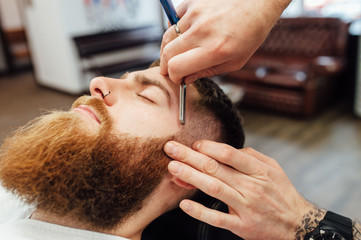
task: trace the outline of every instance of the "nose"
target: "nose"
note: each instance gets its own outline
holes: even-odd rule
[[[90,84],[90,90],[91,96],[93,96],[104,101],[107,105],[112,105],[114,102],[114,98],[111,93],[114,92],[114,87],[112,83],[112,79],[103,77],[97,77],[92,80]]]

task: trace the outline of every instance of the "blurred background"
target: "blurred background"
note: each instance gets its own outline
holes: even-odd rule
[[[325,208],[356,218],[361,218],[361,10],[361,0],[294,0],[264,43],[242,70],[218,76],[214,78],[238,106],[243,116],[247,145],[277,160],[300,192],[309,200]],[[49,109],[68,109],[76,98],[87,92],[90,80],[97,75],[117,77],[125,72],[144,68],[159,57],[159,48],[162,36],[168,24],[158,0],[0,0],[0,143],[17,128]],[[183,1],[172,1],[177,5]]]

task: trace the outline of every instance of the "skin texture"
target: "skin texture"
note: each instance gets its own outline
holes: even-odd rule
[[[229,207],[229,213],[227,214],[212,210],[189,200],[183,200],[179,205],[188,215],[214,226],[230,230],[235,234],[245,239],[272,239],[276,240],[303,239],[305,234],[313,230],[324,217],[326,210],[319,209],[307,201],[299,194],[282,169],[276,161],[250,148],[238,149],[233,148],[228,145],[205,140],[194,142],[192,149],[173,141],[166,143],[164,150],[174,160],[168,166],[169,172],[182,181],[189,184],[226,203]],[[359,224],[354,222],[354,239],[360,239]]]
[[[200,141],[189,148],[174,142],[169,142],[165,147],[166,153],[175,160],[169,164],[169,171],[181,181],[189,186],[194,186],[211,195],[225,202],[230,207],[230,214],[225,214],[213,211],[188,200],[182,201],[180,207],[191,216],[215,226],[227,229],[246,239],[303,239],[305,234],[315,228],[324,215],[326,211],[318,208],[305,200],[296,190],[276,161],[252,149],[233,149],[229,146],[214,142]],[[182,34],[178,36],[173,25],[165,32],[161,47],[161,73],[169,76],[172,81],[176,83],[184,82],[190,83],[201,77],[210,76],[240,69],[262,43],[281,14],[291,1],[287,0],[263,0],[259,1],[245,0],[185,0],[177,9],[180,20],[177,24]],[[360,239],[360,224],[354,221],[353,226],[354,239]],[[273,226],[277,222],[277,229]]]
[[[3,186],[17,194],[29,203],[35,203],[38,209],[32,214],[33,219],[70,227],[101,232],[125,237],[131,239],[139,239],[144,228],[159,215],[176,207],[182,198],[191,196],[195,190],[185,190],[174,183],[175,178],[167,172],[167,165],[171,159],[164,154],[163,147],[167,140],[174,139],[188,144],[197,133],[204,135],[202,130],[193,131],[194,136],[184,135],[187,128],[192,126],[192,111],[188,111],[186,127],[178,122],[178,86],[160,73],[159,66],[144,70],[127,74],[120,79],[115,79],[100,77],[93,80],[90,85],[91,97],[82,97],[74,103],[72,110],[65,112],[55,112],[42,116],[20,129],[0,147],[0,176]],[[199,95],[195,89],[190,85],[187,104],[191,104]],[[103,96],[111,91],[111,95]]]
[[[143,229],[156,218],[165,212],[175,208],[182,199],[191,197],[196,191],[193,187],[179,180],[167,172],[168,159],[163,150],[166,141],[173,139],[189,146],[197,139],[204,138],[216,141],[222,140],[237,146],[243,145],[244,137],[238,113],[230,101],[217,85],[210,80],[203,79],[187,86],[187,125],[181,125],[178,120],[179,86],[160,74],[160,69],[156,61],[150,69],[127,74],[118,79],[100,77],[93,80],[90,87],[91,95],[82,97],[75,102],[71,110],[66,112],[52,112],[36,119],[20,129],[0,147],[0,179],[6,188],[21,196],[26,202],[33,203],[38,207],[30,218],[37,220],[79,229],[95,231],[124,237],[134,240],[140,239]]]
[[[101,101],[92,97],[83,96],[74,103],[74,107],[82,105],[90,106],[97,111],[99,117],[104,120],[98,132],[84,131],[82,126],[86,120],[74,112],[53,112],[39,117],[25,127],[21,129],[0,148],[0,178],[3,186],[17,194],[31,204],[35,205],[38,211],[52,213],[62,217],[76,219],[90,229],[112,230],[130,216],[141,209],[145,199],[155,190],[167,173],[167,165],[170,160],[163,152],[162,147],[167,139],[132,137],[128,134],[113,132],[111,121]]]
[[[161,73],[165,75],[169,75],[172,81],[176,83],[180,83],[184,77],[185,83],[190,83],[201,77],[211,76],[226,72],[240,69],[265,39],[281,14],[291,1],[289,0],[262,0],[258,1],[248,0],[185,0],[180,4],[176,10],[180,18],[178,25],[182,35],[178,36],[173,26],[168,29],[164,34],[161,48]]]
[[[91,95],[99,99],[103,99],[103,94],[111,92],[104,100],[107,110],[115,125],[115,130],[125,133],[129,133],[133,136],[152,137],[162,137],[174,134],[182,129],[182,125],[178,122],[178,106],[179,86],[169,81],[167,77],[163,76],[159,73],[159,67],[155,67],[144,70],[127,74],[118,79],[100,77],[93,79],[90,85]],[[161,88],[149,83],[149,79],[162,86]],[[145,75],[147,79],[144,79]]]

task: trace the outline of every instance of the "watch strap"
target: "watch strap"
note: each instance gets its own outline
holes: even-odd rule
[[[323,220],[321,221],[319,225],[321,230],[330,230],[335,231],[339,233],[347,240],[352,240],[353,238],[352,225],[352,221],[351,219],[335,213],[331,211],[328,211],[325,216]]]

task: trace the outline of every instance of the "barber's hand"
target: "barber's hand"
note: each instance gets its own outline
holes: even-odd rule
[[[182,35],[178,36],[173,25],[164,33],[161,49],[161,73],[165,75],[169,75],[171,80],[176,83],[180,83],[184,77],[186,83],[190,83],[201,77],[205,77],[212,76],[217,74],[240,69],[265,39],[271,29],[291,0],[189,0],[185,0],[177,7],[177,12],[180,18],[178,25]]]
[[[204,140],[194,143],[193,150],[176,142],[170,142],[165,145],[165,151],[172,159],[176,159],[169,164],[169,171],[178,179],[199,189],[207,194],[216,198],[227,204],[229,208],[228,214],[207,208],[191,200],[183,200],[179,206],[190,216],[214,226],[226,229],[245,239],[278,239],[295,239],[296,231],[300,231],[303,217],[314,208],[296,190],[282,169],[276,161],[250,148],[237,150],[228,145]]]

